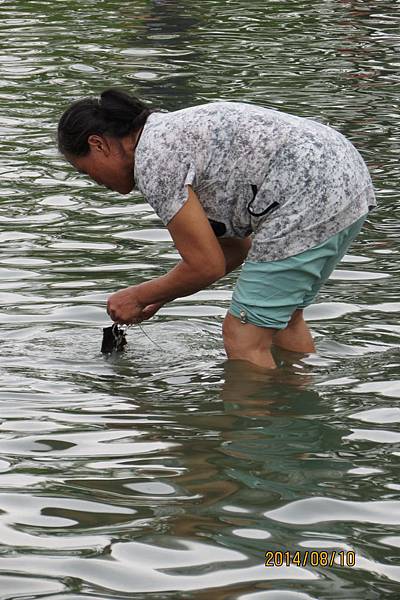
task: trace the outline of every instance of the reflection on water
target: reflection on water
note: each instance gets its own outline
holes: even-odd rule
[[[156,0],[52,3],[3,0],[0,4],[0,54],[2,163],[0,185],[0,352],[0,599],[33,598],[80,600],[87,598],[199,598],[255,600],[376,599],[399,597],[400,502],[397,475],[400,435],[399,428],[398,221],[398,8],[392,1],[273,2]],[[225,363],[220,330],[236,275],[231,274],[210,289],[168,305],[151,321],[128,331],[129,346],[124,355],[105,359],[100,354],[101,328],[109,323],[104,309],[107,296],[115,289],[162,274],[179,259],[168,237],[142,196],[125,197],[103,190],[70,169],[56,154],[54,136],[56,119],[71,99],[98,91],[112,83],[132,89],[155,106],[171,109],[218,99],[256,102],[331,123],[353,140],[368,161],[381,205],[307,314],[317,342],[318,353],[307,357],[276,351],[280,370],[269,377],[239,362]],[[357,565],[264,567],[265,550],[354,550]]]

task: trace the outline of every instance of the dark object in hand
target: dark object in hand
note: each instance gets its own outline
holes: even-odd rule
[[[114,325],[104,328],[103,329],[103,337],[101,349],[101,353],[106,354],[110,354],[115,351],[116,352],[122,351],[127,343],[125,331],[123,327],[116,323],[112,324]]]

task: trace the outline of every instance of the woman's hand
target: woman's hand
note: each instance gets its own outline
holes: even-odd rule
[[[136,286],[130,286],[130,287],[122,289],[110,296],[107,303],[107,311],[111,319],[115,322],[121,324],[126,324],[137,323],[143,320],[142,312],[144,307],[137,299],[137,295]]]
[[[121,324],[128,324],[137,323],[150,318],[160,309],[163,303],[161,302],[145,306],[138,300],[138,290],[139,286],[132,286],[120,290],[109,297],[107,304],[107,311],[111,319],[115,322]]]

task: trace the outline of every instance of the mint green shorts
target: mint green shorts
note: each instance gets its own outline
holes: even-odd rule
[[[281,260],[266,262],[245,261],[234,291],[229,311],[232,315],[240,319],[243,323],[247,322],[262,327],[281,329],[285,328],[295,310],[304,308],[313,302],[321,287],[327,280],[337,264],[345,254],[350,245],[361,229],[367,215],[365,215],[344,230],[336,234],[324,242],[299,254]]]

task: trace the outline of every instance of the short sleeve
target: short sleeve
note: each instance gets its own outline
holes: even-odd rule
[[[170,152],[156,155],[135,167],[135,176],[139,190],[166,226],[184,205],[188,198],[188,191],[187,186],[193,184],[196,175],[194,162],[188,157],[176,152]]]

